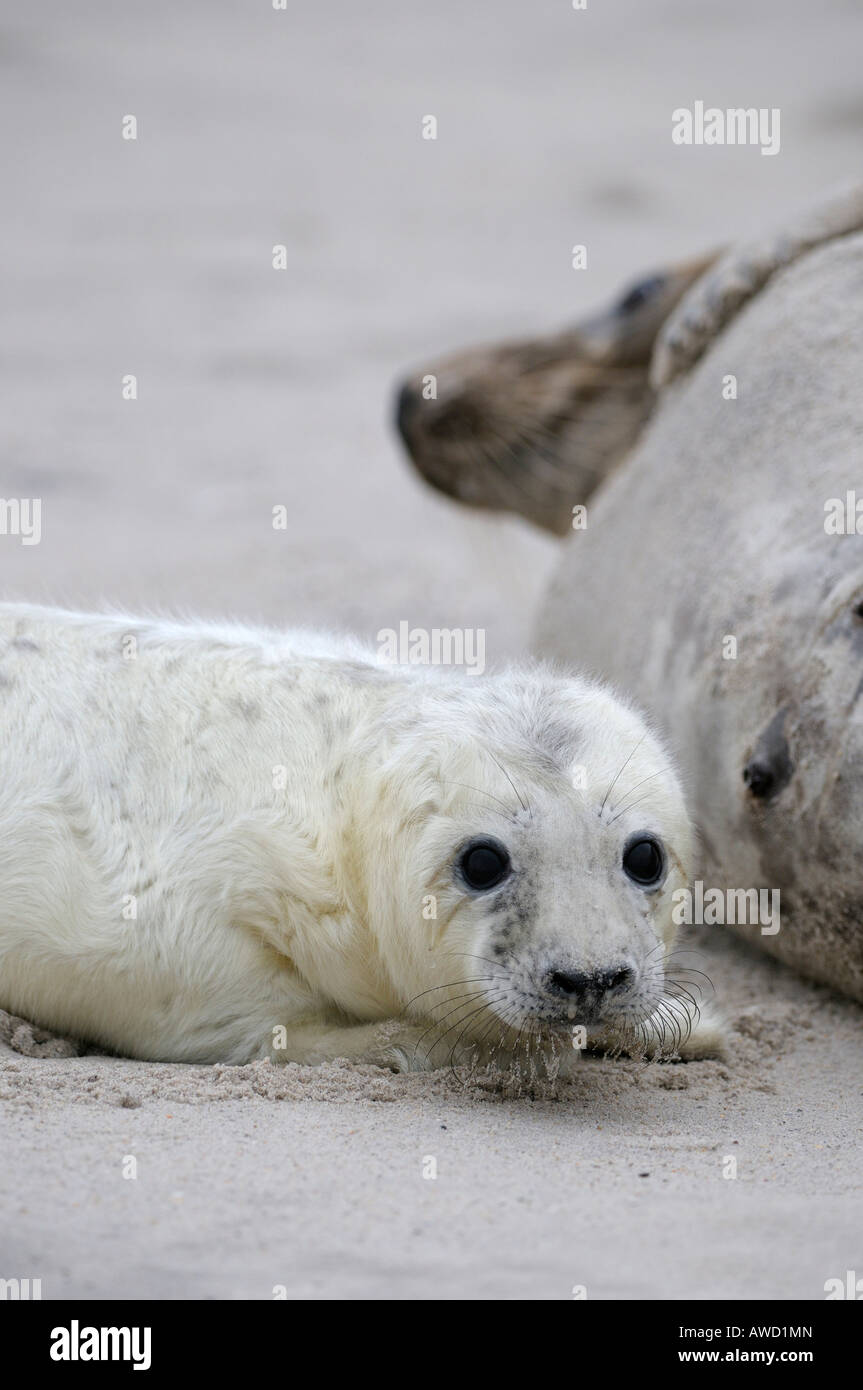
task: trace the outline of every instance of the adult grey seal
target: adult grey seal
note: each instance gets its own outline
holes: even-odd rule
[[[863,189],[853,188],[833,196],[781,229],[726,253],[682,298],[660,332],[652,367],[659,402],[638,443],[597,489],[588,509],[587,526],[566,548],[539,621],[538,651],[612,677],[654,713],[682,755],[702,836],[704,880],[722,889],[774,888],[781,891],[780,930],[737,927],[754,942],[810,976],[863,1000],[863,704],[863,392]],[[574,458],[570,502],[583,502],[582,462]]]

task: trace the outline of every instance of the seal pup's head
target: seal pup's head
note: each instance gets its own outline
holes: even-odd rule
[[[561,1035],[577,1026],[633,1043],[648,1018],[667,1003],[665,961],[673,940],[672,893],[690,883],[693,835],[680,784],[668,752],[635,711],[600,685],[536,668],[482,678],[406,673],[403,702],[390,701],[363,754],[375,771],[353,816],[365,866],[367,921],[375,943],[369,949],[387,975],[390,994],[411,1016],[429,1021],[428,1049],[467,1039]],[[681,1008],[667,1005],[670,1032],[689,1026]]]
[[[657,334],[684,293],[715,259],[711,256],[644,276],[629,286],[611,306],[565,331],[536,338],[461,351],[427,366],[401,383],[397,391],[396,423],[411,459],[422,476],[437,489],[472,507],[518,513],[542,528],[563,535],[571,528],[573,506],[584,502],[635,441],[656,400],[648,372]],[[436,393],[431,397],[425,384],[433,376]]]

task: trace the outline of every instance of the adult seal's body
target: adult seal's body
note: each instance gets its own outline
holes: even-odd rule
[[[635,712],[596,685],[532,669],[485,679],[429,668],[382,667],[372,653],[344,639],[234,627],[189,626],[6,605],[0,606],[0,1008],[141,1059],[241,1062],[262,1057],[312,1062],[345,1055],[402,1067],[446,1062],[455,1044],[477,1056],[554,1048],[579,1023],[593,1038],[654,1046],[659,1038],[686,1044],[686,997],[666,978],[665,959],[673,938],[672,893],[687,884],[692,851],[690,824],[667,753]],[[689,1053],[717,1045],[709,1028],[688,1040]]]

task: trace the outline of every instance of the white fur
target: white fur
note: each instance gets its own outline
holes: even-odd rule
[[[600,687],[537,668],[481,679],[429,668],[381,668],[374,655],[351,640],[307,633],[78,614],[9,603],[0,607],[0,1006],[40,1023],[145,1059],[240,1062],[258,1057],[311,1062],[345,1054],[408,1067],[428,1057],[421,1036],[450,1007],[461,1022],[465,991],[510,992],[509,1012],[487,1004],[495,1045],[534,1003],[535,978],[557,961],[590,969],[621,957],[653,960],[634,1005],[648,1012],[662,986],[661,960],[671,940],[670,892],[688,880],[692,838],[677,780],[664,750],[635,713]],[[466,837],[488,833],[506,838],[530,888],[531,917],[513,966],[482,966],[493,928],[488,901],[468,894],[453,875],[453,856]],[[660,893],[635,891],[618,867],[625,835],[646,826],[668,843],[672,867]],[[617,772],[621,775],[601,817],[600,802]],[[585,788],[572,787],[573,768],[584,768]],[[562,771],[553,755],[569,748]]]

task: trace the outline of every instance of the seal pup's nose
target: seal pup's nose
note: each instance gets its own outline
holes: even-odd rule
[[[411,423],[414,418],[421,399],[420,394],[407,380],[401,386],[397,392],[395,402],[395,422],[399,432],[406,443],[410,444],[409,434]]]
[[[599,1003],[605,995],[615,992],[621,992],[633,982],[634,972],[630,967],[621,965],[602,971],[586,973],[553,972],[549,979],[548,985],[551,992],[561,997],[576,1003]]]

